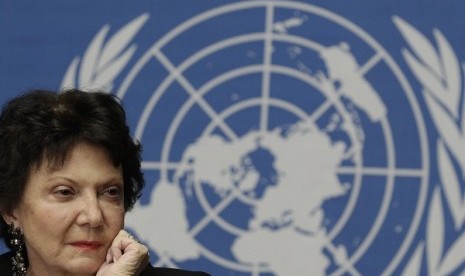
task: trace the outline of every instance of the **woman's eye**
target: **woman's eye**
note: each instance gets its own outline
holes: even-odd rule
[[[114,198],[119,198],[121,193],[119,187],[111,187],[103,190],[102,194],[106,196],[108,196]]]
[[[72,189],[64,187],[60,187],[54,190],[54,194],[61,197],[70,197],[74,195],[74,191]]]

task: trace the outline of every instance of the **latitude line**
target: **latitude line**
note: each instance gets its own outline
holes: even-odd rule
[[[424,175],[424,171],[420,169],[397,168],[393,169],[386,168],[382,167],[377,168],[375,167],[362,167],[360,171],[362,175],[381,176],[386,176],[392,172],[395,176],[412,177],[420,177]],[[182,164],[178,162],[173,162],[165,163],[157,161],[142,161],[141,165],[142,169],[148,170],[152,170],[173,169],[173,170],[182,169]],[[337,174],[357,174],[357,168],[355,167],[344,166],[336,169]]]
[[[183,167],[180,162],[169,162],[151,161],[142,161],[141,164],[141,168],[147,170],[165,170],[163,169],[170,170],[175,170],[182,169]]]
[[[401,177],[399,176],[408,177],[421,177],[425,174],[424,170],[419,169],[397,168],[392,169],[380,167],[379,168],[373,167],[361,167],[360,171],[362,175],[379,176],[386,176],[392,173],[396,176]],[[339,174],[356,174],[358,169],[354,167],[350,167],[340,167],[335,171]]]
[[[219,215],[235,198],[235,193],[230,193],[229,195],[224,198],[221,202],[214,207],[211,211],[207,212],[207,215],[203,217],[200,221],[189,230],[189,234],[193,237],[197,235],[202,229],[206,227],[208,223],[213,220],[213,218]]]
[[[397,168],[393,169],[386,168],[382,167],[362,167],[360,170],[361,174],[365,175],[378,176],[386,176],[392,172],[395,176],[412,177],[420,177],[424,175],[424,171],[420,169]],[[173,169],[173,170],[182,169],[182,164],[178,162],[173,162],[165,163],[157,161],[142,161],[142,169],[148,170],[152,170]],[[357,167],[343,166],[336,169],[337,174],[357,174]]]
[[[262,102],[260,118],[260,131],[265,132],[268,127],[269,108],[270,86],[270,68],[272,52],[272,28],[274,13],[274,7],[271,3],[266,5],[265,31],[263,55],[264,58],[263,63],[262,88]]]
[[[217,216],[236,198],[237,192],[235,189],[232,189],[232,192],[227,196],[218,204],[208,212],[208,215],[204,216],[200,222],[199,222],[190,229],[189,233],[193,236],[197,235],[209,222],[213,220],[213,218]],[[166,165],[162,164],[162,162],[144,161],[143,169],[148,169],[159,170],[164,168],[171,169],[178,169],[182,167],[179,163],[172,162]]]
[[[153,54],[163,65],[178,82],[190,96],[202,109],[211,119],[212,121],[216,123],[229,139],[233,140],[237,140],[237,136],[234,132],[224,121],[219,119],[220,118],[208,102],[204,100],[204,99],[190,83],[179,70],[176,69],[176,68],[164,54],[158,50],[153,52]]]

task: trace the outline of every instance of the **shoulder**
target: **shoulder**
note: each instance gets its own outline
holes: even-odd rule
[[[192,276],[211,276],[208,274],[203,272],[195,271],[190,271],[177,269],[169,268],[154,267],[150,265],[148,265],[146,269],[139,275],[142,276]]]
[[[4,276],[13,274],[12,273],[11,268],[11,257],[13,256],[13,252],[8,252],[1,255],[0,256],[0,275]]]

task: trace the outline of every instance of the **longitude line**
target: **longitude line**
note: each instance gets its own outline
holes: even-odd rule
[[[267,6],[265,23],[265,27],[264,52],[262,84],[262,102],[260,120],[260,130],[263,132],[267,130],[268,126],[269,107],[270,85],[270,70],[272,51],[272,28],[274,13],[274,6],[270,2]]]
[[[364,75],[379,62],[382,58],[381,54],[379,53],[377,53],[377,54],[370,58],[364,65],[360,67],[359,71],[360,75]]]
[[[218,114],[214,110],[196,91],[196,90],[190,83],[175,67],[168,59],[168,58],[159,51],[155,51],[154,55],[157,56],[156,57],[175,78],[185,90],[199,105],[210,118],[216,122],[219,126],[231,140],[236,140],[237,136],[234,132],[224,121],[220,120]]]
[[[190,229],[189,233],[193,236],[197,235],[209,222],[213,219],[214,215],[217,215],[227,207],[235,198],[233,193],[230,194],[230,195],[226,197],[218,204],[212,209],[212,212],[209,212],[207,216],[205,216],[195,225]]]

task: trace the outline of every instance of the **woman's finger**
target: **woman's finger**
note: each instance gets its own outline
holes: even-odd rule
[[[134,248],[138,243],[136,239],[130,234],[126,231],[124,230],[120,230],[120,231],[115,238],[112,243],[108,251],[107,257],[107,261],[112,262],[116,262],[122,255],[125,252],[133,247]]]
[[[148,248],[144,245],[139,243],[136,238],[126,231],[125,230],[121,230],[114,239],[107,253],[106,264],[110,266],[109,268],[105,266],[102,267],[101,272],[105,271],[102,275],[137,275],[145,268],[149,261]]]

